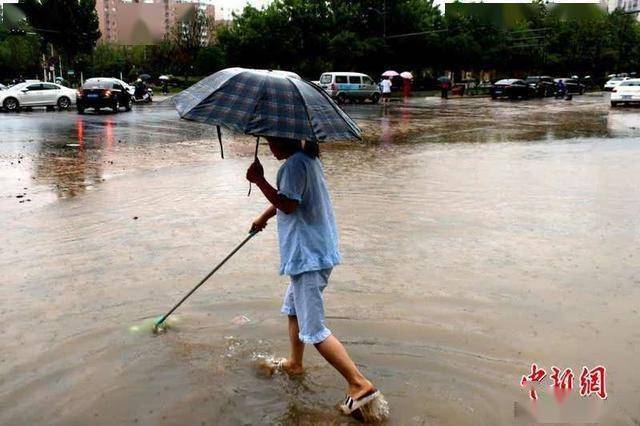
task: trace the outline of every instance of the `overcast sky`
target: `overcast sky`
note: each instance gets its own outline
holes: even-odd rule
[[[232,11],[236,10],[238,12],[248,3],[255,7],[259,8],[271,2],[270,0],[217,0],[212,3],[216,5],[217,12],[219,11],[224,19],[230,19]]]

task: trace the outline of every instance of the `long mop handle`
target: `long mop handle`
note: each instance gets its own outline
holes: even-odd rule
[[[188,298],[202,285],[225,263],[241,248],[253,237],[260,231],[251,230],[248,236],[228,255],[188,293],[168,312],[158,321],[156,322],[155,326],[158,327]]]

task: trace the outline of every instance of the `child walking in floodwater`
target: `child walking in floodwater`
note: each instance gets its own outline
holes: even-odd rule
[[[252,224],[253,230],[262,230],[272,216],[277,216],[277,225],[281,261],[279,271],[281,275],[290,275],[291,281],[286,291],[281,312],[287,316],[291,351],[289,358],[278,361],[277,367],[292,375],[303,373],[304,344],[313,344],[319,352],[347,381],[346,395],[339,408],[345,414],[365,413],[368,406],[383,402],[381,394],[374,386],[358,369],[342,344],[325,325],[322,293],[326,286],[333,267],[340,263],[337,231],[333,210],[319,156],[318,144],[281,138],[267,137],[271,151],[278,160],[286,160],[278,171],[276,188],[265,179],[263,168],[258,159],[247,169],[246,178],[258,186],[271,205]]]

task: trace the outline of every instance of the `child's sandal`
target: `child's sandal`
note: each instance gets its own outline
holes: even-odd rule
[[[342,413],[346,415],[350,415],[365,405],[371,402],[380,395],[380,391],[374,388],[359,398],[355,399],[348,395],[346,395],[344,400],[339,404],[339,409]]]

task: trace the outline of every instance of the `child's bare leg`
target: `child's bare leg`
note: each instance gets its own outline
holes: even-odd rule
[[[305,344],[299,340],[299,328],[296,316],[288,316],[288,326],[291,349],[290,357],[284,362],[283,367],[290,374],[299,374],[303,372],[303,356]]]
[[[326,339],[314,346],[320,353],[348,382],[348,393],[352,398],[357,399],[362,396],[373,388],[373,384],[363,376],[349,356],[346,350],[340,341],[335,336],[331,335]]]

